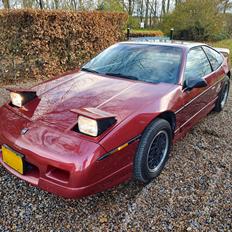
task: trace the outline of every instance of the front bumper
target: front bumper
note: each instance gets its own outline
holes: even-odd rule
[[[129,165],[106,177],[90,185],[81,187],[73,187],[68,184],[69,183],[65,184],[61,182],[59,184],[59,180],[53,180],[42,176],[38,171],[32,170],[24,175],[20,174],[11,168],[3,162],[1,151],[0,153],[0,163],[11,173],[21,179],[33,185],[53,194],[61,196],[65,198],[79,198],[97,193],[112,187],[130,178],[131,176],[131,170],[133,166]]]
[[[111,165],[112,159],[110,158],[103,161],[98,161],[98,158],[107,153],[99,144],[78,138],[78,136],[74,136],[73,132],[65,132],[43,122],[38,121],[33,122],[26,118],[20,116],[16,114],[7,107],[0,107],[0,145],[5,144],[17,152],[25,156],[25,161],[30,165],[30,169],[23,175],[18,173],[3,162],[0,150],[0,163],[10,172],[21,179],[26,181],[44,190],[68,198],[77,198],[99,192],[118,184],[127,179],[131,176],[132,168],[131,163],[128,164],[117,162]],[[21,134],[22,128],[28,128],[27,134]]]

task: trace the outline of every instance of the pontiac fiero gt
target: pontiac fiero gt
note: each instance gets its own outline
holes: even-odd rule
[[[47,191],[69,198],[76,198],[96,193],[112,187],[133,177],[138,180],[147,183],[160,174],[168,159],[172,143],[183,137],[197,122],[213,110],[220,112],[224,107],[228,97],[231,73],[229,67],[228,50],[215,49],[203,44],[170,42],[162,43],[123,42],[112,46],[95,57],[79,70],[58,77],[29,89],[9,89],[11,100],[0,108],[0,163],[10,172],[24,180]]]

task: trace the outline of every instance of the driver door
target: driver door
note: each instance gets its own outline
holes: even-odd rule
[[[211,101],[211,87],[209,84],[212,77],[213,79],[212,69],[211,65],[206,55],[201,46],[194,48],[190,50],[187,56],[186,66],[184,75],[185,77],[182,99],[183,105],[179,111],[177,116],[179,119],[180,125],[180,132],[186,131],[192,127],[199,119],[205,115]],[[188,89],[188,80],[195,78],[200,80],[204,79],[208,85],[205,87]]]

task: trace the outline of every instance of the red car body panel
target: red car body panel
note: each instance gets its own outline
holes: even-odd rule
[[[225,75],[230,71],[226,59],[220,68],[205,78],[209,86],[185,92],[182,84],[188,46],[179,45],[183,50],[183,57],[179,83],[175,85],[162,83],[154,84],[106,76],[79,71],[57,78],[34,87],[30,90],[36,91],[38,97],[19,109],[6,104],[0,108],[0,145],[6,144],[14,150],[24,155],[26,160],[33,167],[25,175],[21,175],[3,163],[0,152],[0,163],[11,172],[22,179],[47,191],[69,198],[76,198],[96,193],[114,186],[132,177],[133,163],[134,157],[139,141],[140,136],[144,130],[154,119],[167,112],[175,115],[174,142],[185,135],[189,129],[212,110]],[[91,137],[71,130],[77,123],[77,114],[85,112],[84,108],[94,108],[106,112],[110,115],[115,115],[117,122],[113,126],[97,137]],[[115,152],[110,152],[128,142],[130,144],[122,150]],[[27,128],[27,132],[23,134],[22,129]],[[108,154],[106,158],[101,158]]]

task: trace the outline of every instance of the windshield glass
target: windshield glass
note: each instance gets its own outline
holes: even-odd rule
[[[127,79],[138,80],[147,82],[156,83],[163,82],[176,84],[178,81],[180,67],[182,55],[182,49],[177,47],[157,45],[135,44],[117,44],[112,46],[101,53],[85,65],[83,66],[82,70],[84,71],[93,72],[106,75],[114,76]]]

